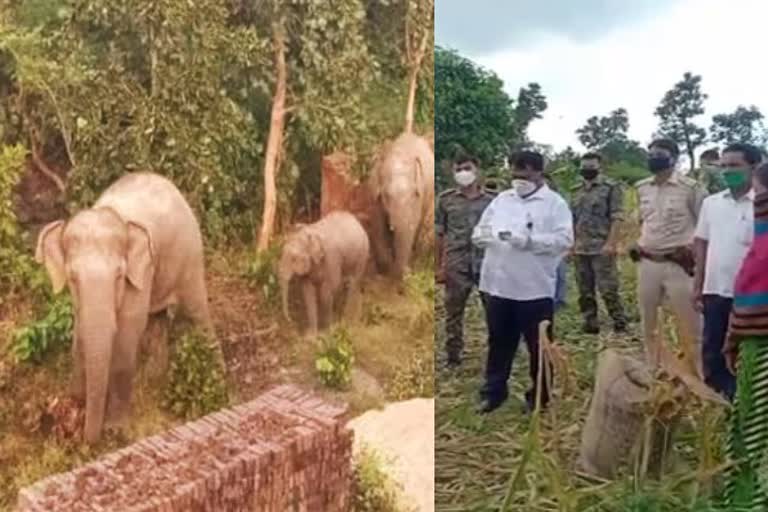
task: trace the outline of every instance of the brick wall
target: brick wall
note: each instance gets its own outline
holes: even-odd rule
[[[50,511],[191,512],[195,511],[324,512],[349,511],[351,495],[351,456],[352,432],[346,426],[346,408],[329,404],[295,387],[286,385],[278,387],[245,404],[221,411],[136,443],[68,473],[52,476],[20,491],[17,511]]]

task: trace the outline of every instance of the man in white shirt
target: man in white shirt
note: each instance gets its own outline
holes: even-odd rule
[[[529,410],[534,409],[539,361],[538,329],[540,322],[553,319],[557,266],[573,244],[572,216],[566,201],[546,185],[543,174],[544,162],[541,154],[525,150],[509,159],[513,169],[513,188],[498,195],[488,206],[473,232],[473,242],[486,251],[481,270],[479,289],[486,294],[486,319],[489,333],[485,383],[481,391],[482,403],[480,413],[487,413],[496,409],[506,400],[508,393],[507,383],[521,335],[525,338],[530,357],[530,374],[533,384],[525,398]],[[548,402],[549,394],[545,384],[542,390],[542,406]]]
[[[762,156],[759,149],[748,144],[732,144],[724,150],[720,163],[726,190],[709,196],[703,202],[694,237],[694,249],[696,256],[696,270],[694,282],[694,299],[697,310],[703,313],[704,321],[702,354],[705,382],[714,390],[732,399],[736,385],[735,378],[727,368],[722,352],[732,306],[734,281],[753,238],[753,207],[754,193],[751,187],[753,170],[760,164]]]

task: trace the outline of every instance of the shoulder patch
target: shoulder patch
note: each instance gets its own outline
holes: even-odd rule
[[[687,176],[680,175],[679,178],[679,182],[689,187],[695,187],[699,185],[699,182],[696,180]]]
[[[444,197],[455,194],[457,191],[457,189],[451,188],[442,192],[437,196],[440,197]]]
[[[643,186],[647,185],[651,183],[653,179],[653,177],[647,177],[635,183],[635,188],[639,188]]]

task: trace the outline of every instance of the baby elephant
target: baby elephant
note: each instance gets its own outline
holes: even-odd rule
[[[360,288],[369,257],[369,240],[366,232],[355,216],[347,212],[335,211],[328,214],[316,223],[302,226],[287,238],[283,248],[278,270],[282,293],[284,315],[289,319],[288,300],[289,285],[294,278],[299,280],[303,294],[308,324],[308,335],[313,337],[317,334],[318,324],[324,328],[330,324],[335,300],[343,287],[344,281],[348,281],[348,293],[345,310],[353,316],[357,314],[360,304]]]
[[[91,208],[81,211],[67,221],[60,220],[47,225],[39,234],[36,259],[45,265],[56,293],[68,285],[75,308],[75,321],[73,337],[74,375],[73,392],[86,402],[84,437],[88,443],[99,440],[106,416],[108,421],[117,420],[128,411],[139,343],[147,325],[149,315],[178,302],[190,317],[212,332],[205,281],[203,245],[198,223],[190,207],[178,189],[168,180],[158,175],[146,173],[132,173],[124,176],[109,187]]]

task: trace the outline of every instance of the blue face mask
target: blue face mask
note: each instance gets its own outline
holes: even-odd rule
[[[672,166],[671,158],[664,156],[657,156],[653,157],[648,157],[648,167],[651,172],[655,174],[666,170],[671,168]]]

